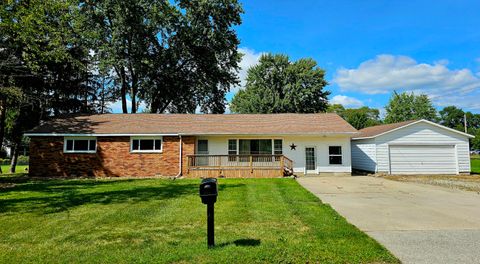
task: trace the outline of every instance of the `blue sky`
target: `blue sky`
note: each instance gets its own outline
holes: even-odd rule
[[[454,105],[479,114],[480,107],[480,1],[301,1],[266,1],[242,0],[244,9],[243,22],[237,29],[241,44],[241,50],[245,55],[240,76],[244,77],[246,68],[254,64],[262,52],[285,53],[294,60],[304,57],[310,57],[316,60],[321,68],[327,70],[327,79],[331,84],[326,88],[332,92],[329,100],[353,107],[364,105],[381,108],[386,104],[392,91],[413,91],[429,95],[437,107]],[[236,88],[226,98],[230,100]]]

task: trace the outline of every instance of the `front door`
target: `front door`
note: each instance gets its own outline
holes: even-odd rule
[[[305,150],[305,173],[307,174],[312,173],[316,173],[316,160],[315,147],[306,147]]]

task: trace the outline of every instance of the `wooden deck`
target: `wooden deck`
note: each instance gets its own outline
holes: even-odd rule
[[[216,177],[237,178],[264,178],[281,177],[291,175],[293,171],[293,161],[282,155],[188,155],[188,162],[187,177],[196,178]]]

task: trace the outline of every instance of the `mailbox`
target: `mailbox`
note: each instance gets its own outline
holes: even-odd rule
[[[209,248],[211,248],[215,245],[214,238],[214,203],[216,202],[218,194],[218,188],[217,179],[213,178],[206,178],[201,181],[199,188],[199,194],[201,198],[203,204],[207,204],[207,243]]]
[[[203,179],[200,185],[199,193],[203,204],[212,204],[216,202],[218,194],[218,188],[217,179],[213,178],[205,178],[207,179]]]

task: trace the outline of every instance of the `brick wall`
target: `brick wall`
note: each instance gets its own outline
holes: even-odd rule
[[[162,153],[130,153],[130,137],[97,137],[97,153],[85,154],[63,153],[63,147],[64,141],[63,137],[32,137],[30,145],[30,163],[29,172],[31,176],[38,177],[55,177],[59,176],[68,177],[93,177],[150,176],[174,176],[178,174],[179,170],[179,137],[169,136],[171,137],[163,137],[163,149]],[[187,163],[187,156],[195,153],[195,137],[182,137],[182,143],[183,173],[186,173]]]

